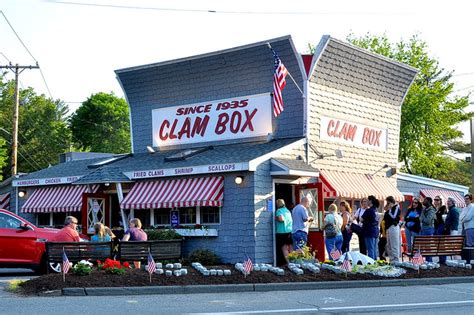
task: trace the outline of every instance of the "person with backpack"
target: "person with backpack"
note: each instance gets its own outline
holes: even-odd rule
[[[328,255],[330,260],[332,260],[331,253],[335,247],[341,254],[343,239],[341,229],[343,220],[341,216],[337,212],[337,208],[336,204],[331,204],[328,209],[328,213],[325,218],[323,227],[325,235],[325,243]]]

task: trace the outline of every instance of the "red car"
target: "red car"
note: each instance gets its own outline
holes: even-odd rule
[[[52,228],[40,228],[9,211],[0,209],[0,267],[7,268],[30,268],[36,271],[45,272],[46,268],[44,253],[45,253],[45,242],[56,234],[60,230]],[[59,264],[49,266],[53,271],[58,271]]]

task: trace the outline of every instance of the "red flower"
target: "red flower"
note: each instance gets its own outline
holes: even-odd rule
[[[130,264],[128,262],[124,262],[123,265],[125,268],[130,268]]]

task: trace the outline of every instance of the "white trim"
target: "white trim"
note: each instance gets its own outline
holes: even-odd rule
[[[273,252],[272,250],[273,258],[273,266],[277,266],[276,244],[276,225],[275,221],[276,205],[276,195],[275,193],[276,189],[276,185],[275,185],[278,180],[273,178],[272,181],[272,202],[273,206],[272,217],[272,246]]]
[[[290,35],[280,37],[266,40],[254,43],[222,50],[191,56],[177,59],[171,60],[155,63],[132,67],[119,69],[115,70],[115,73],[118,74],[133,71],[146,69],[156,67],[189,61],[199,59],[201,59],[213,56],[229,53],[237,51],[256,47],[266,45],[269,43],[286,40],[292,40]]]
[[[303,145],[306,143],[306,139],[302,138],[302,139],[296,141],[280,148],[263,155],[256,158],[248,162],[248,170],[251,171],[255,171],[258,165],[259,165],[263,162],[281,153],[287,152],[289,150],[299,145]]]
[[[124,94],[125,99],[129,108],[129,114],[130,132],[131,150],[132,155],[134,153],[134,149],[133,134],[132,121],[131,106],[126,92],[120,79],[118,75],[116,75],[116,78]]]
[[[318,44],[315,49],[315,53],[313,55],[313,59],[310,68],[308,72],[308,80],[309,82],[316,67],[316,66],[325,50],[328,44],[330,39],[330,35],[324,35]]]
[[[284,175],[304,177],[319,177],[319,172],[300,171],[298,170],[289,170],[285,171],[278,171],[270,172],[270,175],[273,176],[284,176]]]
[[[437,180],[415,175],[403,173],[398,173],[397,176],[397,180],[403,180],[420,184],[424,184],[434,186],[439,188],[443,188],[448,190],[452,190],[462,192],[465,194],[469,193],[468,192],[468,187],[466,186],[451,183],[443,181]]]
[[[414,198],[415,194],[412,192],[402,192],[401,190],[401,193],[405,196],[413,196]]]

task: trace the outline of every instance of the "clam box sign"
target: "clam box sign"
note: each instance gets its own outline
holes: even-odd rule
[[[269,93],[231,98],[200,103],[161,108],[152,111],[153,140],[153,146],[161,147],[173,145],[173,146],[187,144],[265,136],[272,132],[271,98]]]
[[[387,129],[382,129],[358,123],[347,121],[341,119],[325,117],[323,116],[321,120],[320,136],[321,140],[336,142],[362,147],[386,151],[387,149]]]

